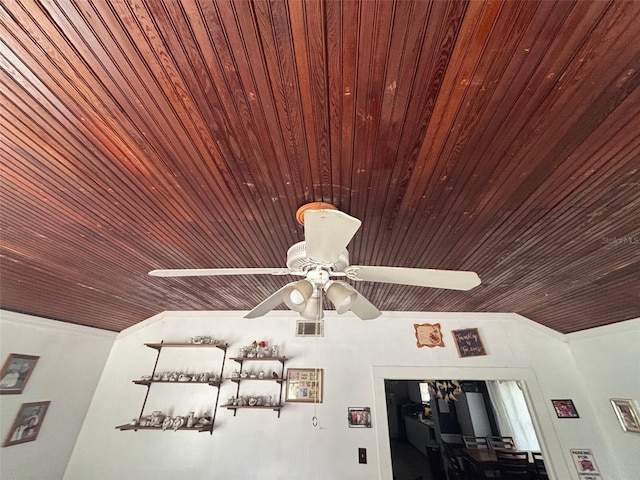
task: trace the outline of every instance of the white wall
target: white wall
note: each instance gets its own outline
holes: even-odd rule
[[[523,379],[543,451],[548,455],[557,479],[578,479],[569,454],[570,447],[591,448],[605,480],[620,479],[609,445],[599,429],[589,397],[593,392],[585,389],[564,336],[513,314],[411,313],[386,313],[379,319],[363,322],[348,314],[341,316],[326,311],[325,338],[298,338],[293,335],[296,315],[291,312],[273,312],[261,319],[241,319],[242,312],[166,312],[121,333],[115,343],[65,475],[65,480],[210,478],[239,479],[358,479],[391,478],[383,378],[406,378]],[[152,370],[156,353],[142,343],[162,341],[183,341],[193,335],[212,335],[231,344],[228,355],[233,357],[238,347],[259,340],[280,344],[282,353],[291,359],[286,367],[324,368],[325,400],[320,405],[287,403],[278,418],[276,412],[240,410],[235,418],[230,410],[219,409],[213,435],[192,432],[118,431],[114,427],[138,416],[147,389],[131,382]],[[155,409],[172,409],[174,415],[205,410],[215,396],[214,388],[196,385],[153,385],[146,414]],[[479,327],[489,355],[475,358],[459,359],[449,330],[466,327]],[[442,323],[446,348],[417,348],[413,323]],[[371,406],[373,414],[373,429],[347,428],[347,407]],[[573,398],[582,417],[577,420],[556,419],[549,398]],[[185,354],[167,359],[176,369],[187,368],[198,360]],[[236,385],[228,380],[221,386],[221,403],[235,393]],[[266,384],[241,384],[247,393],[262,394]],[[367,449],[369,464],[361,465],[356,461],[359,446]],[[237,365],[227,360],[224,373],[227,377]],[[314,414],[319,420],[319,427],[311,425]]]
[[[20,480],[56,480],[62,478],[95,389],[115,338],[115,333],[0,310],[0,362],[4,363],[10,353],[33,355],[40,357],[22,394],[0,395],[0,441],[4,442],[9,433],[15,417],[23,403],[51,401],[36,441],[0,448],[0,478]]]
[[[596,419],[604,435],[615,447],[614,451],[619,468],[619,479],[633,479],[640,478],[640,433],[623,432],[610,402],[610,398],[628,398],[640,403],[640,318],[634,320],[574,333],[567,335],[567,340],[585,388],[588,392],[594,411],[598,412]]]

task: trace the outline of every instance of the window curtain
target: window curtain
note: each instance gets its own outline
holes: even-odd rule
[[[540,451],[540,447],[534,430],[533,425],[523,393],[516,381],[487,381],[487,386],[496,417],[496,420],[502,436],[512,436],[517,450]]]

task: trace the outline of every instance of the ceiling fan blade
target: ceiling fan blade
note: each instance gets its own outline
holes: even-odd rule
[[[354,280],[358,280],[437,288],[460,290],[469,290],[480,284],[481,280],[475,272],[466,271],[423,269],[396,267],[372,266],[351,266],[345,269],[346,277]]]
[[[149,272],[149,275],[161,277],[203,276],[236,275],[259,274],[284,275],[290,274],[295,275],[297,274],[304,275],[304,273],[282,268],[221,268],[217,269],[163,269],[153,270]]]
[[[325,263],[333,263],[338,261],[340,254],[346,247],[360,227],[361,223],[359,219],[352,217],[345,213],[338,210],[323,209],[321,210],[309,210],[304,213],[305,247],[307,257],[318,262]]]
[[[377,318],[381,315],[381,311],[377,308],[370,302],[358,292],[354,305],[350,309],[350,311],[363,320],[369,320]]]
[[[284,301],[283,292],[284,290],[296,282],[291,282],[281,288],[273,294],[264,300],[243,317],[246,318],[254,318],[259,317],[264,315],[270,311]]]

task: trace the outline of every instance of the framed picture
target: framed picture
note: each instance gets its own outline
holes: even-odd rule
[[[323,397],[323,391],[322,387],[323,379],[323,369],[294,369],[290,368],[287,370],[286,389],[286,401],[291,402],[299,402],[322,403]]]
[[[4,442],[3,447],[19,444],[36,440],[43,421],[50,403],[50,401],[27,403],[22,404],[7,437]]]
[[[486,355],[486,351],[480,336],[478,328],[465,328],[467,329],[453,330],[452,333],[458,352],[460,358]]]
[[[350,428],[371,428],[371,415],[369,407],[348,407],[348,423]]]
[[[430,324],[426,323],[424,324],[414,324],[415,334],[418,348],[425,347],[431,348],[436,347],[445,347],[441,331],[441,327],[439,323],[435,324]]]
[[[614,410],[623,429],[623,431],[628,432],[640,433],[640,412],[636,404],[633,400],[629,399],[612,398],[610,400]]]
[[[568,399],[561,399],[557,400],[551,400],[553,406],[556,412],[558,418],[579,418],[578,413],[574,405],[572,400]]]
[[[24,355],[12,353],[8,357],[4,364],[0,373],[0,394],[21,394],[39,358],[38,356]]]

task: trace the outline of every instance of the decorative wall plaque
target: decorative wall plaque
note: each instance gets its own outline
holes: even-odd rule
[[[414,324],[415,333],[418,348],[425,346],[430,348],[437,347],[445,347],[439,323],[435,324]]]
[[[454,330],[452,332],[458,351],[459,357],[469,357],[486,355],[486,352],[477,328],[468,328],[466,329]]]

